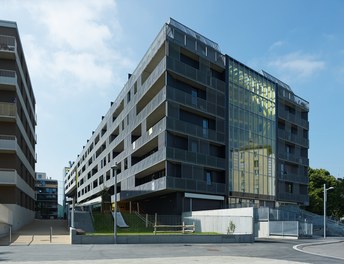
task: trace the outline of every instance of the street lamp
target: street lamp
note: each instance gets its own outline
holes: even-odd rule
[[[114,177],[114,244],[117,244],[117,170],[118,166],[116,162],[111,167]]]
[[[334,189],[334,187],[330,187],[326,189],[326,185],[325,183],[323,189],[324,187],[324,220],[323,218],[324,226],[324,240],[326,237],[326,211],[327,195],[327,191],[330,190]]]

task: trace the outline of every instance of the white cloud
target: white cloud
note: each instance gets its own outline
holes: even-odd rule
[[[110,40],[112,36],[111,31],[108,26],[101,23],[102,13],[108,10],[113,10],[114,16],[112,21],[116,21],[116,5],[114,1],[108,0],[96,1],[98,0],[79,1],[71,0],[58,1],[49,1],[48,5],[46,1],[39,1],[34,5],[29,3],[28,7],[33,16],[37,18],[37,21],[43,25],[48,31],[48,37],[51,41],[51,46],[55,45],[63,47],[66,45],[68,47],[78,51],[83,50],[90,50],[97,52],[106,49],[106,41]],[[121,28],[117,22],[112,23],[116,32],[121,32]]]
[[[285,45],[285,42],[280,40],[281,41],[277,41],[272,44],[269,48],[269,51],[273,50],[282,46]]]
[[[90,90],[104,94],[114,87],[122,88],[126,79],[126,72],[134,66],[120,45],[122,34],[122,29],[118,20],[116,2],[112,0],[88,0],[84,1],[68,0],[52,0],[48,2],[41,0],[36,2],[25,1],[21,7],[34,19],[35,25],[39,30],[40,35],[34,34],[22,36],[31,75],[36,80],[50,80],[50,93],[58,93],[67,96],[79,94]],[[43,91],[45,97],[49,97],[48,91]],[[15,3],[19,6],[20,2],[12,2]]]
[[[325,66],[325,62],[321,60],[316,58],[316,56],[300,53],[302,52],[294,52],[286,55],[271,59],[268,64],[269,67],[273,67],[286,74],[291,75],[300,79],[308,78],[312,76],[316,73],[322,70]]]

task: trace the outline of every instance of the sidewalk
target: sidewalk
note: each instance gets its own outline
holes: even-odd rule
[[[12,234],[12,241],[11,246],[29,245],[42,244],[70,244],[69,230],[67,227],[67,222],[64,220],[39,220],[35,219],[29,224],[25,226],[21,229],[17,231]],[[0,245],[9,245],[10,236],[5,236],[7,237],[0,238]],[[52,227],[52,232],[51,243],[50,240],[50,233]]]
[[[312,243],[303,244],[295,246],[294,245],[294,249],[295,249],[302,252],[319,256],[330,257],[332,258],[344,260],[344,239],[342,238],[329,238],[325,240],[320,240],[316,242]]]

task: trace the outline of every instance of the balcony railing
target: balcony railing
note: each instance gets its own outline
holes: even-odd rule
[[[0,85],[8,85],[15,86],[17,82],[16,72],[8,70],[0,69]]]
[[[16,41],[14,37],[10,36],[0,35],[0,51],[13,52],[15,52],[16,48]]]
[[[301,145],[308,148],[309,146],[309,140],[299,135],[294,134],[286,131],[282,129],[279,129],[278,132],[279,138],[283,139],[287,141]]]
[[[0,136],[0,150],[9,150],[16,151],[16,138],[15,136],[1,135]]]
[[[1,169],[0,172],[0,185],[15,185],[16,183],[16,172],[15,170],[11,170]]]
[[[309,159],[305,157],[300,156],[285,152],[279,152],[278,155],[279,158],[284,160],[293,162],[299,164],[303,164],[301,165],[308,166],[309,164]]]
[[[204,84],[211,86],[216,89],[224,93],[225,91],[225,82],[223,82],[219,80],[212,77],[210,71],[202,71],[185,64],[182,62],[171,57],[167,57],[167,69],[171,70],[192,79]]]
[[[300,113],[296,114],[293,114],[283,109],[279,109],[278,112],[278,116],[283,119],[294,124],[301,126],[307,129],[309,128],[309,124],[308,120],[302,119],[300,115]]]
[[[309,102],[308,102],[305,100],[290,92],[285,89],[279,89],[279,91],[278,95],[286,100],[287,100],[305,109],[309,110]]]
[[[132,143],[132,146],[133,150],[139,149],[140,147],[150,140],[155,137],[160,133],[166,130],[166,117],[162,119],[156,124],[152,127],[151,126],[150,130],[145,132],[142,136]]]
[[[167,154],[167,158],[170,159],[186,162],[201,164],[203,164],[209,167],[219,168],[221,169],[225,169],[226,163],[225,159],[208,155],[205,155],[201,153],[196,153],[176,148],[167,147],[166,150]]]
[[[281,180],[291,182],[301,183],[304,184],[308,184],[309,182],[309,178],[299,173],[290,173],[286,172],[288,173],[283,174],[278,177],[280,181]]]
[[[225,139],[224,138],[224,133],[216,132],[215,130],[203,128],[180,120],[171,118],[167,118],[167,129],[176,131],[203,138],[208,138],[206,139],[217,141],[222,143]]]
[[[181,104],[194,107],[195,108],[208,113],[209,114],[217,115],[225,117],[224,116],[225,114],[224,105],[217,105],[216,102],[210,102],[198,97],[194,97],[191,95],[177,89],[172,88],[167,90],[168,91],[167,95],[168,99],[174,100]],[[223,113],[219,113],[217,107],[219,106],[223,108]]]
[[[13,103],[0,102],[0,116],[12,117],[16,117],[16,105],[17,104]]]

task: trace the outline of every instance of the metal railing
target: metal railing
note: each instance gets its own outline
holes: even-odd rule
[[[13,103],[0,102],[0,116],[16,117],[16,105],[17,104]]]
[[[279,117],[284,119],[287,121],[303,127],[308,129],[309,128],[309,124],[308,120],[306,120],[301,118],[301,114],[298,112],[297,112],[294,114],[291,113],[283,109],[279,109],[278,111],[278,115]]]
[[[167,68],[175,72],[197,81],[204,84],[211,86],[216,89],[224,93],[225,91],[225,86],[226,88],[225,82],[223,82],[217,79],[212,77],[210,71],[205,71],[199,70],[171,57],[167,57]]]
[[[313,224],[304,222],[305,223],[301,223],[298,221],[270,221],[269,224],[269,235],[280,236],[291,236],[295,237],[306,236],[312,236],[313,234]]]
[[[309,147],[309,139],[303,137],[299,135],[288,132],[282,129],[278,129],[278,132],[279,138],[286,140],[290,142],[296,143],[303,146],[308,147]]]
[[[5,51],[14,52],[16,49],[16,41],[15,37],[3,35],[0,35],[0,49],[1,51]]]
[[[306,109],[309,110],[309,102],[299,97],[291,92],[284,89],[279,89],[278,95],[281,97]]]

